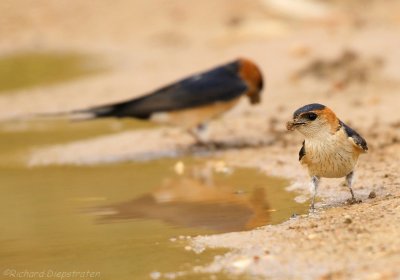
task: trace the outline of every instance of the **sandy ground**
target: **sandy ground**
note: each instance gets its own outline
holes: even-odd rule
[[[298,200],[308,200],[308,179],[297,160],[302,139],[299,134],[285,132],[285,123],[296,108],[307,103],[318,102],[329,106],[346,122],[359,131],[368,141],[370,152],[360,157],[354,193],[363,203],[347,206],[348,190],[340,185],[340,180],[324,180],[320,188],[318,210],[315,214],[295,218],[283,224],[246,232],[196,237],[191,245],[198,251],[219,247],[231,248],[230,252],[217,258],[208,266],[197,269],[210,272],[248,273],[274,279],[400,279],[400,184],[399,173],[400,151],[400,48],[400,17],[398,1],[351,1],[330,1],[324,4],[305,1],[301,9],[283,5],[275,1],[200,1],[188,3],[184,1],[95,1],[36,1],[1,1],[0,37],[0,53],[5,54],[21,50],[73,50],[99,54],[113,70],[108,73],[58,86],[34,88],[0,95],[0,120],[18,117],[31,113],[64,111],[137,96],[178,78],[242,56],[249,57],[258,63],[265,74],[267,85],[261,105],[253,108],[244,101],[232,111],[210,125],[212,139],[226,143],[226,149],[208,151],[224,159],[228,164],[260,168],[268,174],[289,177],[293,183],[290,188],[298,193]],[[43,148],[27,155],[26,163],[30,165],[91,163],[152,158],[191,152],[192,139],[177,128],[162,127],[151,130],[138,130]],[[372,190],[377,197],[368,198]]]

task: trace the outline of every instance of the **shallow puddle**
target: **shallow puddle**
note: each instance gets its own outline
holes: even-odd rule
[[[0,57],[0,92],[45,85],[53,84],[68,81],[106,71],[106,67],[99,65],[97,58],[87,55],[77,53],[47,52],[24,52],[14,54],[4,55]]]
[[[156,126],[148,122],[136,120],[126,119],[117,120],[113,119],[104,119],[93,121],[70,121],[66,119],[53,119],[49,118],[48,120],[12,121],[0,122],[0,151],[2,156],[0,158],[0,166],[21,165],[25,158],[32,149],[43,147],[54,144],[61,144],[73,141],[87,139],[104,135],[109,135],[115,133],[127,131],[133,129],[145,129],[154,127]]]
[[[294,194],[283,190],[288,183],[285,179],[269,177],[254,169],[233,168],[218,159],[206,158],[185,158],[181,159],[168,159],[139,163],[134,162],[94,166],[54,166],[30,168],[16,164],[0,163],[0,215],[1,219],[0,230],[0,257],[3,267],[23,271],[84,271],[99,272],[102,279],[149,279],[150,275],[157,276],[159,272],[189,272],[195,266],[210,262],[214,255],[223,251],[208,251],[199,255],[184,248],[188,245],[187,236],[252,229],[267,224],[279,223],[287,219],[294,213],[304,213],[306,206],[294,202]],[[10,148],[15,152],[27,150],[31,147],[91,137],[126,128],[124,122],[118,129],[111,121],[84,123],[72,126],[66,123],[61,126],[45,123],[15,126],[13,130],[7,125],[0,126],[0,153],[9,152]],[[208,275],[188,274],[181,279],[210,279]],[[226,279],[227,276],[218,275],[217,279]]]

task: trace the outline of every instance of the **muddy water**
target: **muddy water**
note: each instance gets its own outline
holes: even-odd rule
[[[106,67],[99,65],[98,60],[91,56],[77,53],[60,53],[32,52],[24,52],[0,56],[0,92],[10,91],[19,89],[52,84],[63,82],[99,73],[105,71]]]
[[[188,243],[184,237],[202,234],[246,230],[267,224],[283,222],[293,213],[303,213],[306,207],[293,202],[293,194],[283,190],[287,183],[284,179],[268,177],[253,169],[234,169],[217,159],[207,158],[186,158],[182,159],[169,159],[140,163],[127,163],[93,166],[55,166],[28,168],[18,161],[0,161],[0,214],[2,222],[0,226],[0,257],[3,267],[23,271],[87,271],[100,272],[103,279],[148,279],[151,272],[191,271],[194,266],[211,261],[216,251],[198,255],[192,251],[184,250]],[[123,123],[118,126],[112,121],[83,123],[75,125],[63,121],[55,122],[20,123],[11,128],[9,123],[0,125],[0,153],[11,159],[13,155],[19,155],[33,147],[91,137],[124,129],[133,125]],[[209,279],[203,275],[189,275],[193,279]]]
[[[12,121],[0,122],[0,152],[1,150],[0,165],[22,165],[29,153],[34,149],[54,144],[62,144],[77,140],[82,140],[109,134],[121,132],[133,129],[142,129],[155,127],[153,125],[143,121],[129,120],[113,120],[105,119],[93,121],[71,121],[64,119],[52,120],[54,119],[47,119],[37,120],[33,119],[29,121]]]

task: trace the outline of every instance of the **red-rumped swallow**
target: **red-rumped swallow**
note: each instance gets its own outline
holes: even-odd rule
[[[352,181],[356,164],[360,154],[367,152],[368,148],[366,141],[355,131],[337,118],[334,112],[326,106],[319,104],[310,104],[302,107],[295,111],[293,115],[293,120],[287,123],[287,130],[296,130],[305,136],[302,147],[299,153],[299,160],[301,164],[307,167],[311,180],[311,184],[313,196],[310,208],[314,211],[314,203],[319,182],[321,177],[330,178],[338,178],[345,177],[347,185],[351,194],[352,202],[356,202],[352,188]]]
[[[263,78],[260,69],[251,61],[247,59],[241,58],[234,61],[201,73],[190,76],[161,88],[140,97],[118,103],[105,105],[77,111],[72,113],[82,113],[89,118],[99,118],[108,117],[123,118],[127,117],[148,120],[159,123],[176,125],[185,128],[196,138],[198,142],[204,142],[199,133],[203,130],[208,122],[235,106],[243,96],[247,96],[252,104],[256,104],[260,102],[263,85]]]

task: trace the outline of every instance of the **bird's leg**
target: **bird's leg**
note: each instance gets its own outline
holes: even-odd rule
[[[208,142],[209,136],[209,130],[206,124],[200,123],[202,124],[199,124],[194,128],[189,129],[189,133],[193,136],[196,142],[196,145],[204,146]]]
[[[312,176],[311,180],[311,184],[312,200],[310,207],[310,211],[313,212],[315,209],[315,205],[314,207],[315,202],[315,198],[317,193],[318,186],[319,184],[320,178],[316,176]]]
[[[349,189],[351,194],[351,198],[350,202],[353,203],[357,202],[355,198],[354,193],[352,187],[352,183],[354,175],[354,172],[353,171],[349,173],[346,177],[346,183]]]

